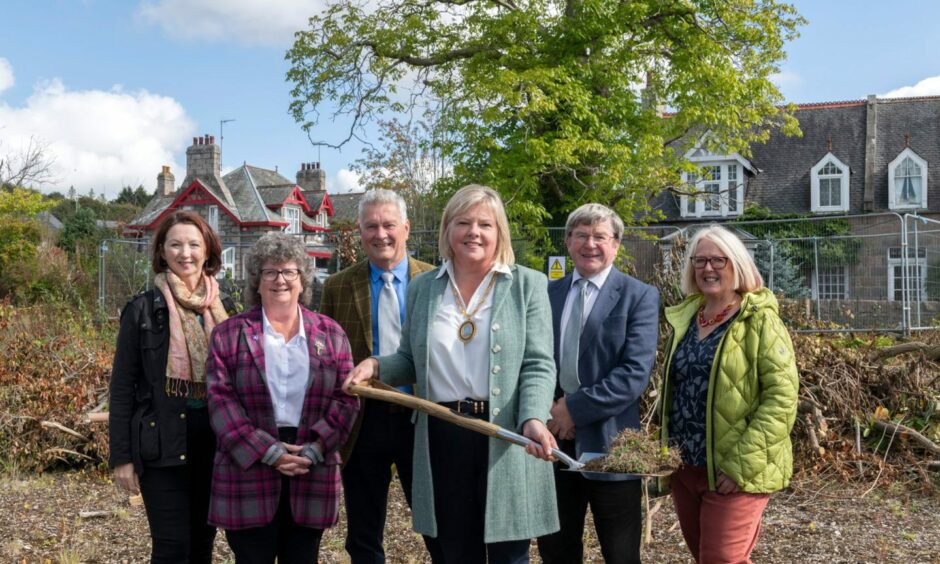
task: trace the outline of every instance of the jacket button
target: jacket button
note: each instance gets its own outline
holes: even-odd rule
[[[501,346],[497,344],[492,347],[492,352],[495,353],[499,353],[501,350]]]
[[[495,408],[492,410],[492,414],[494,417],[499,415],[500,411],[500,409],[499,408]]]
[[[499,324],[497,323],[493,323],[491,327],[492,331],[498,331],[500,328]]]
[[[493,367],[491,371],[493,374],[497,374],[501,371],[501,367],[498,365],[497,365]]]
[[[156,422],[152,421],[151,420],[150,425],[151,427],[155,427],[156,426]]]
[[[184,413],[180,413],[180,418],[182,419],[186,419],[186,414]]]
[[[492,395],[497,396],[500,394],[501,390],[497,387],[492,390]]]
[[[186,459],[186,455],[184,454],[183,454],[179,456],[180,460],[184,460]]]

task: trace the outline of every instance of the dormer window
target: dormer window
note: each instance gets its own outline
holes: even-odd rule
[[[737,162],[724,162],[720,163],[708,163],[701,166],[698,173],[682,173],[686,188],[680,198],[680,208],[683,217],[723,216],[737,215],[743,212],[744,186],[740,180],[743,176],[742,166]]]
[[[890,209],[914,209],[927,207],[927,163],[908,147],[903,151],[889,164],[888,173],[889,178],[888,195]]]
[[[846,212],[849,208],[849,186],[850,174],[849,167],[843,163],[830,152],[811,169],[811,211],[816,212]]]
[[[288,224],[285,230],[285,233],[292,234],[298,234],[301,232],[300,217],[300,210],[295,207],[285,207],[283,210],[284,217]]]

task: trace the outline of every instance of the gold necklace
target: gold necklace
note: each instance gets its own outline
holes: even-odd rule
[[[465,317],[465,321],[458,326],[457,336],[465,344],[470,342],[474,337],[476,333],[476,326],[472,319],[486,301],[496,281],[496,273],[494,272],[488,285],[487,286],[483,295],[472,312],[467,312],[462,299],[452,279],[450,285],[455,299],[455,303],[463,316]]]

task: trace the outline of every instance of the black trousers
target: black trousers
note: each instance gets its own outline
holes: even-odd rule
[[[642,480],[612,481],[587,480],[580,473],[561,470],[556,462],[555,477],[557,498],[561,528],[559,532],[538,538],[539,553],[545,564],[580,564],[583,560],[583,547],[582,540],[587,507],[590,506],[604,561],[609,564],[639,563],[642,522],[641,500],[642,496]],[[575,454],[574,441],[559,441],[560,448],[569,455]]]
[[[441,555],[441,562],[448,564],[528,564],[530,539],[484,544],[484,533],[488,461],[488,437],[433,417],[429,417],[429,440],[435,508],[438,535],[436,539]]]
[[[203,563],[210,564],[216,529],[207,524],[211,480],[215,447],[215,436],[209,424],[208,409],[187,409],[187,457],[185,465],[166,467],[146,467],[140,477],[140,487],[147,515],[152,541],[151,562],[155,564]]]
[[[274,564],[275,558],[279,564],[316,564],[323,530],[305,527],[295,524],[290,507],[290,482],[288,477],[284,476],[276,515],[272,522],[264,526],[238,530],[226,530],[226,539],[236,558],[236,564]],[[296,444],[297,428],[279,428],[279,440],[285,443]]]
[[[347,533],[345,548],[353,564],[380,564],[385,562],[383,543],[388,494],[392,477],[391,467],[394,463],[409,507],[411,506],[412,492],[414,426],[411,422],[412,411],[380,401],[368,401],[354,448],[348,461],[342,470],[342,477],[347,520]],[[439,561],[435,540],[425,537],[425,543],[435,563]]]

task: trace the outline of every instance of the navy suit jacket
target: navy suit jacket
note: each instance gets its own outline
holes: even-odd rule
[[[581,385],[578,390],[566,397],[567,407],[576,426],[576,452],[579,457],[584,452],[607,452],[611,441],[625,427],[639,428],[639,400],[648,385],[657,347],[658,333],[659,293],[656,288],[641,282],[613,268],[599,293],[585,325],[580,341],[578,368]],[[561,345],[560,324],[566,298],[572,283],[572,274],[549,284],[549,297],[553,314],[556,366],[560,367],[559,352]],[[556,398],[563,395],[559,384],[556,388]]]

